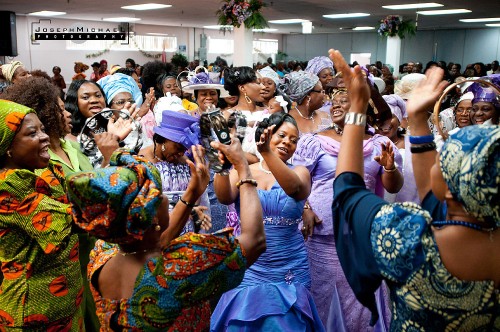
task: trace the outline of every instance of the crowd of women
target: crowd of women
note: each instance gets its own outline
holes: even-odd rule
[[[0,68],[8,83],[0,96],[0,330],[97,331],[448,331],[500,331],[500,243],[497,238],[500,221],[500,128],[500,75],[494,74],[449,87],[442,69],[435,67],[422,74],[409,74],[394,83],[395,94],[388,94],[384,81],[373,76],[367,68],[349,66],[338,51],[329,50],[328,56],[313,57],[304,68],[281,76],[272,68],[226,67],[215,73],[203,67],[178,73],[159,61],[146,63],[140,81],[133,70],[117,70],[96,80],[74,79],[64,95],[46,75],[31,73],[17,60]]]

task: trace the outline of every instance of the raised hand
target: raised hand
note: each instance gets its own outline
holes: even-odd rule
[[[98,134],[94,134],[94,139],[99,150],[103,156],[103,160],[102,165],[103,167],[109,164],[110,157],[115,150],[119,148],[118,137],[114,134],[107,132]]]
[[[256,144],[257,145],[257,149],[261,154],[266,152],[270,152],[270,143],[273,133],[273,129],[274,129],[276,125],[272,125],[265,129],[263,133],[261,134],[260,139]]]
[[[115,135],[120,139],[118,140],[122,141],[129,135],[132,130],[136,129],[136,125],[130,118],[126,120],[120,117],[119,116],[117,120],[116,121],[114,117],[111,117],[108,122],[107,128],[107,132]]]
[[[213,141],[210,144],[211,146],[219,151],[219,159],[221,163],[224,163],[224,156],[226,156],[229,161],[233,164],[236,170],[241,167],[248,167],[248,163],[244,153],[241,147],[241,144],[239,140],[232,135],[230,145],[226,145],[219,142]]]
[[[358,65],[353,69],[347,64],[341,53],[337,50],[329,49],[329,56],[331,60],[332,60],[337,71],[342,73],[342,77],[349,94],[351,105],[357,104],[362,105],[367,105],[368,101],[370,98],[370,89],[366,80],[366,74]],[[366,107],[362,108],[366,111]]]
[[[392,145],[390,142],[385,143],[387,144],[382,143],[381,145],[382,151],[381,150],[381,155],[374,157],[374,160],[378,162],[381,166],[388,170],[391,170],[395,168],[394,157],[394,153]]]
[[[413,115],[424,115],[428,117],[427,112],[431,110],[435,102],[442,93],[448,84],[448,82],[443,80],[444,71],[438,67],[432,67],[425,72],[426,78],[420,81],[418,85],[413,89],[410,97],[407,103],[407,110],[410,116]]]
[[[196,199],[203,194],[207,187],[210,179],[210,176],[208,168],[208,163],[205,158],[205,152],[204,148],[200,145],[193,145],[192,148],[194,163],[190,160],[186,161],[190,169],[191,177],[188,186],[187,190],[191,190],[196,197]]]

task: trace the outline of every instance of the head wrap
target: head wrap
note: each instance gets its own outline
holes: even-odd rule
[[[169,110],[164,110],[162,113],[162,120],[159,126],[154,127],[153,131],[157,134],[165,138],[183,145],[188,150],[192,145],[199,144],[200,132],[198,119],[192,116],[182,113]]]
[[[107,61],[103,59],[103,60],[100,61],[100,65],[106,64],[107,66]]]
[[[273,80],[277,87],[279,83],[279,76],[271,67],[267,66],[257,71],[262,75],[262,76],[270,79]]]
[[[186,110],[182,104],[182,100],[177,96],[173,95],[169,92],[167,92],[164,97],[159,98],[155,104],[153,112],[154,112],[156,123],[158,126],[161,122],[162,118],[162,111],[167,110],[178,112],[186,112]]]
[[[292,72],[286,75],[285,76],[285,82],[286,86],[285,89],[285,93],[294,101],[300,104],[308,93],[312,90],[319,80],[318,76],[312,73],[303,71],[299,71],[295,72]]]
[[[35,111],[25,106],[9,101],[0,99],[0,156],[4,156],[6,152],[9,148],[17,132],[20,128],[23,120],[26,115],[30,113],[35,113]]]
[[[112,154],[110,166],[90,172],[84,172],[74,173],[67,177],[68,197],[71,203],[73,219],[78,226],[92,235],[109,242],[123,244],[130,243],[142,239],[145,232],[154,225],[154,218],[161,200],[162,188],[160,173],[153,164],[140,157],[132,155],[127,150],[119,149]]]
[[[441,171],[450,191],[455,199],[461,203],[467,212],[479,220],[500,227],[500,127],[498,126],[475,125],[462,128],[445,142],[440,157]]]
[[[385,81],[382,79],[378,77],[374,77],[374,76],[370,74],[372,76],[368,76],[369,78],[371,77],[371,80],[373,84],[377,89],[380,92],[378,93],[382,93],[385,90],[386,86]]]
[[[93,67],[95,67],[99,68],[100,66],[101,65],[97,62],[93,62],[95,63],[92,63],[91,67],[95,68]]]
[[[127,92],[131,94],[136,103],[139,108],[143,101],[142,94],[137,85],[134,79],[130,76],[119,73],[115,74],[106,76],[102,78],[97,82],[102,88],[105,94],[107,103],[109,105],[114,97],[121,92]]]
[[[400,96],[393,94],[390,95],[384,95],[382,96],[391,110],[392,114],[397,117],[400,123],[401,123],[404,116],[402,115],[406,114],[406,103]]]
[[[12,82],[13,77],[15,72],[17,68],[22,67],[24,66],[22,62],[18,61],[14,61],[9,64],[5,64],[1,66],[2,74],[7,80],[8,82]]]
[[[112,66],[110,70],[110,74],[114,74],[117,70],[121,69],[122,67],[118,65],[113,65],[115,66]]]
[[[309,60],[306,68],[305,71],[308,72],[318,75],[323,69],[328,68],[332,69],[332,72],[336,72],[334,70],[334,65],[333,63],[328,57],[324,56],[320,56],[316,57],[312,58],[314,59]]]
[[[459,98],[458,102],[457,102],[455,107],[459,107],[458,106],[462,101],[466,100],[470,100],[472,101],[474,97],[474,94],[472,92],[468,92],[464,94]]]
[[[408,99],[411,95],[411,91],[418,85],[420,81],[426,78],[427,77],[423,74],[416,73],[413,73],[403,76],[401,80],[396,81],[394,89],[395,93],[404,99]]]
[[[488,86],[484,86],[483,84],[475,82],[476,83],[471,84],[467,90],[468,92],[472,92],[474,95],[472,102],[474,104],[478,102],[488,102],[493,104],[497,109],[500,108],[500,102],[499,97],[496,91],[492,87]],[[500,89],[500,74],[492,74],[492,75],[481,77],[481,79],[489,81],[496,85]]]

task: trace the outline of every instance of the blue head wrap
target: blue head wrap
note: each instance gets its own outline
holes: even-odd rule
[[[318,75],[322,70],[326,68],[330,68],[333,72],[335,72],[333,63],[328,57],[324,56],[318,56],[308,61],[307,67],[306,67],[305,71],[308,72]]]
[[[500,227],[500,126],[472,125],[461,129],[447,140],[440,155],[440,163],[443,176],[454,198],[462,204],[466,211],[479,220]]]
[[[118,73],[114,73],[116,74],[106,76],[102,78],[97,82],[102,88],[105,94],[107,103],[109,105],[114,97],[121,92],[127,92],[131,94],[137,105],[139,108],[142,104],[143,100],[141,91],[140,91],[138,86],[134,79],[130,76],[124,74]]]
[[[308,93],[312,90],[319,80],[318,76],[312,73],[303,71],[299,71],[297,72],[292,72],[286,75],[285,76],[285,93],[289,96],[292,101],[296,101],[299,105]]]

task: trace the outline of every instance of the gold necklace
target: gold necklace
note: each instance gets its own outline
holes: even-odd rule
[[[315,123],[314,118],[314,111],[313,114],[308,117],[304,116],[297,107],[296,105],[295,108],[297,111],[300,117],[304,118],[302,119],[310,120],[314,123],[313,124]]]

